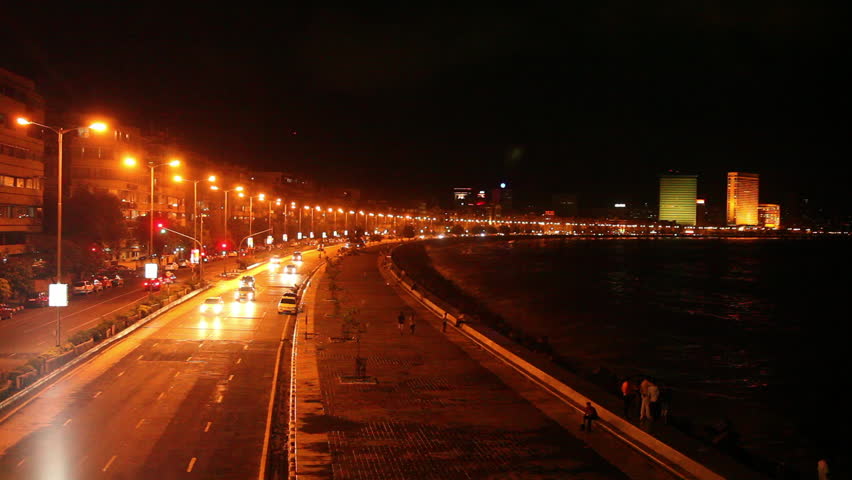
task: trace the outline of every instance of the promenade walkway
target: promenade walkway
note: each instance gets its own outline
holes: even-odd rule
[[[670,475],[600,429],[589,433],[579,431],[580,417],[576,412],[557,403],[517,372],[495,360],[449,327],[444,334],[439,320],[398,292],[379,271],[377,253],[367,252],[343,258],[337,274],[325,272],[318,276],[306,298],[307,316],[299,316],[296,369],[297,471],[299,478],[370,479],[430,478],[441,479],[465,478],[668,479]],[[357,307],[356,317],[367,326],[359,343],[343,340],[341,313]],[[367,360],[366,373],[372,383],[349,383],[345,377],[355,375],[357,349]],[[407,322],[401,334],[396,319],[401,310],[412,313],[417,324],[413,334]],[[331,283],[336,283],[338,302],[332,301]],[[305,339],[305,329],[313,334]]]

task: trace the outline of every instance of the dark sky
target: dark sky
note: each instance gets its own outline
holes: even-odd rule
[[[546,200],[551,192],[577,192],[585,205],[656,200],[656,174],[672,168],[700,174],[699,194],[721,202],[726,170],[754,171],[762,174],[761,201],[783,203],[800,193],[848,210],[849,58],[843,16],[818,2],[732,2],[727,8],[710,2],[664,2],[583,2],[583,6],[511,9],[462,7],[444,8],[339,9],[216,7],[211,2],[180,10],[168,4],[133,7],[70,3],[58,14],[36,2],[4,12],[0,65],[34,79],[52,106],[85,111],[103,111],[139,125],[166,128],[197,149],[227,159],[312,175],[322,182],[363,189],[367,197],[400,200],[419,198],[448,199],[451,187],[493,185],[507,180],[521,200]]]

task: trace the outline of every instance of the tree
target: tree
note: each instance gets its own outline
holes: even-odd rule
[[[451,228],[450,233],[454,235],[459,236],[465,233],[464,228],[459,225],[455,225]]]
[[[402,236],[406,238],[413,238],[415,235],[415,231],[414,227],[410,224],[407,224],[403,227],[402,232]]]
[[[12,292],[5,298],[22,298],[33,292],[34,288],[33,275],[31,265],[22,259],[18,258],[5,258],[0,264],[0,278],[4,279],[8,284]]]
[[[65,208],[63,212],[63,230],[66,236],[81,245],[98,244],[103,246],[116,247],[127,235],[125,220],[121,208],[121,202],[115,195],[105,192],[91,192],[84,188],[78,188],[74,193],[65,203]],[[87,221],[79,221],[83,218]]]
[[[14,292],[9,281],[4,278],[0,278],[0,303],[5,303],[8,299],[12,297]]]
[[[511,230],[509,226],[507,225],[501,225],[498,230],[501,233],[505,235],[507,235],[509,234]]]

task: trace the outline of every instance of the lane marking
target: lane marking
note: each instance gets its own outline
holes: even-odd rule
[[[66,420],[63,424],[63,426],[67,426],[68,424],[72,422],[72,419],[70,418]]]
[[[240,358],[238,358],[236,362],[236,364],[237,364],[241,363],[242,359]]]
[[[22,465],[26,462],[26,457],[24,457],[17,463],[16,468],[20,467]]]
[[[203,347],[204,345],[204,341],[202,341],[199,345],[198,347],[199,349]]]
[[[120,372],[117,376],[118,377],[124,376],[122,375],[126,372],[124,371]]]
[[[151,348],[155,347],[160,343],[158,342],[154,343],[151,347]]]
[[[178,377],[181,373],[180,371],[177,371],[174,376],[174,377]]]
[[[210,421],[208,421],[204,429],[204,432],[208,432],[211,426],[212,422]]]
[[[65,320],[73,316],[105,304],[122,297],[134,293],[138,293],[135,291],[132,291],[116,296],[80,310],[62,316],[62,320]],[[56,319],[50,321],[33,327],[22,331],[26,333],[38,330],[44,327],[55,323]],[[98,315],[96,319],[85,323],[91,323],[100,319],[100,317],[106,316],[133,303],[135,303],[138,299],[131,303],[123,305],[117,309],[102,315]],[[71,329],[69,332],[79,328],[79,326]]]
[[[144,356],[144,355],[145,354],[141,355],[137,358],[137,361],[141,360]]]
[[[197,460],[197,458],[196,457],[192,457],[190,461],[186,470],[187,473],[191,472]]]
[[[228,378],[229,383],[233,378],[234,376],[232,373]]]
[[[192,358],[192,356],[188,356],[190,357],[187,357],[186,361],[189,362]]]
[[[103,391],[99,391],[95,394],[94,394],[93,398],[96,398],[100,396],[102,392]]]
[[[248,349],[249,345],[247,344],[245,344],[243,349],[246,350]]]
[[[162,392],[158,397],[157,400],[161,400],[164,397],[165,393],[166,392]]]
[[[115,460],[118,457],[115,455],[114,454],[102,469],[102,472],[106,472],[111,465]]]
[[[224,396],[220,394],[217,396],[216,403],[222,403],[223,397]]]
[[[138,429],[145,421],[144,417],[143,419],[139,419],[141,420],[136,424],[135,429]]]

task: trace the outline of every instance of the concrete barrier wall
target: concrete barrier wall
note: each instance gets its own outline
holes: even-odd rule
[[[488,349],[545,386],[553,393],[572,404],[581,410],[590,399],[530,363],[489,338],[468,324],[457,325],[458,313],[452,313],[438,306],[435,301],[425,298],[419,285],[416,290],[412,290],[413,282],[392,262],[389,270],[403,288],[437,316],[442,318],[446,315],[447,319],[471,339]],[[703,465],[649,434],[603,407],[597,402],[592,402],[596,407],[600,419],[628,440],[653,452],[697,479],[706,480],[723,480],[724,477],[712,471]],[[442,303],[447,302],[434,298]]]

